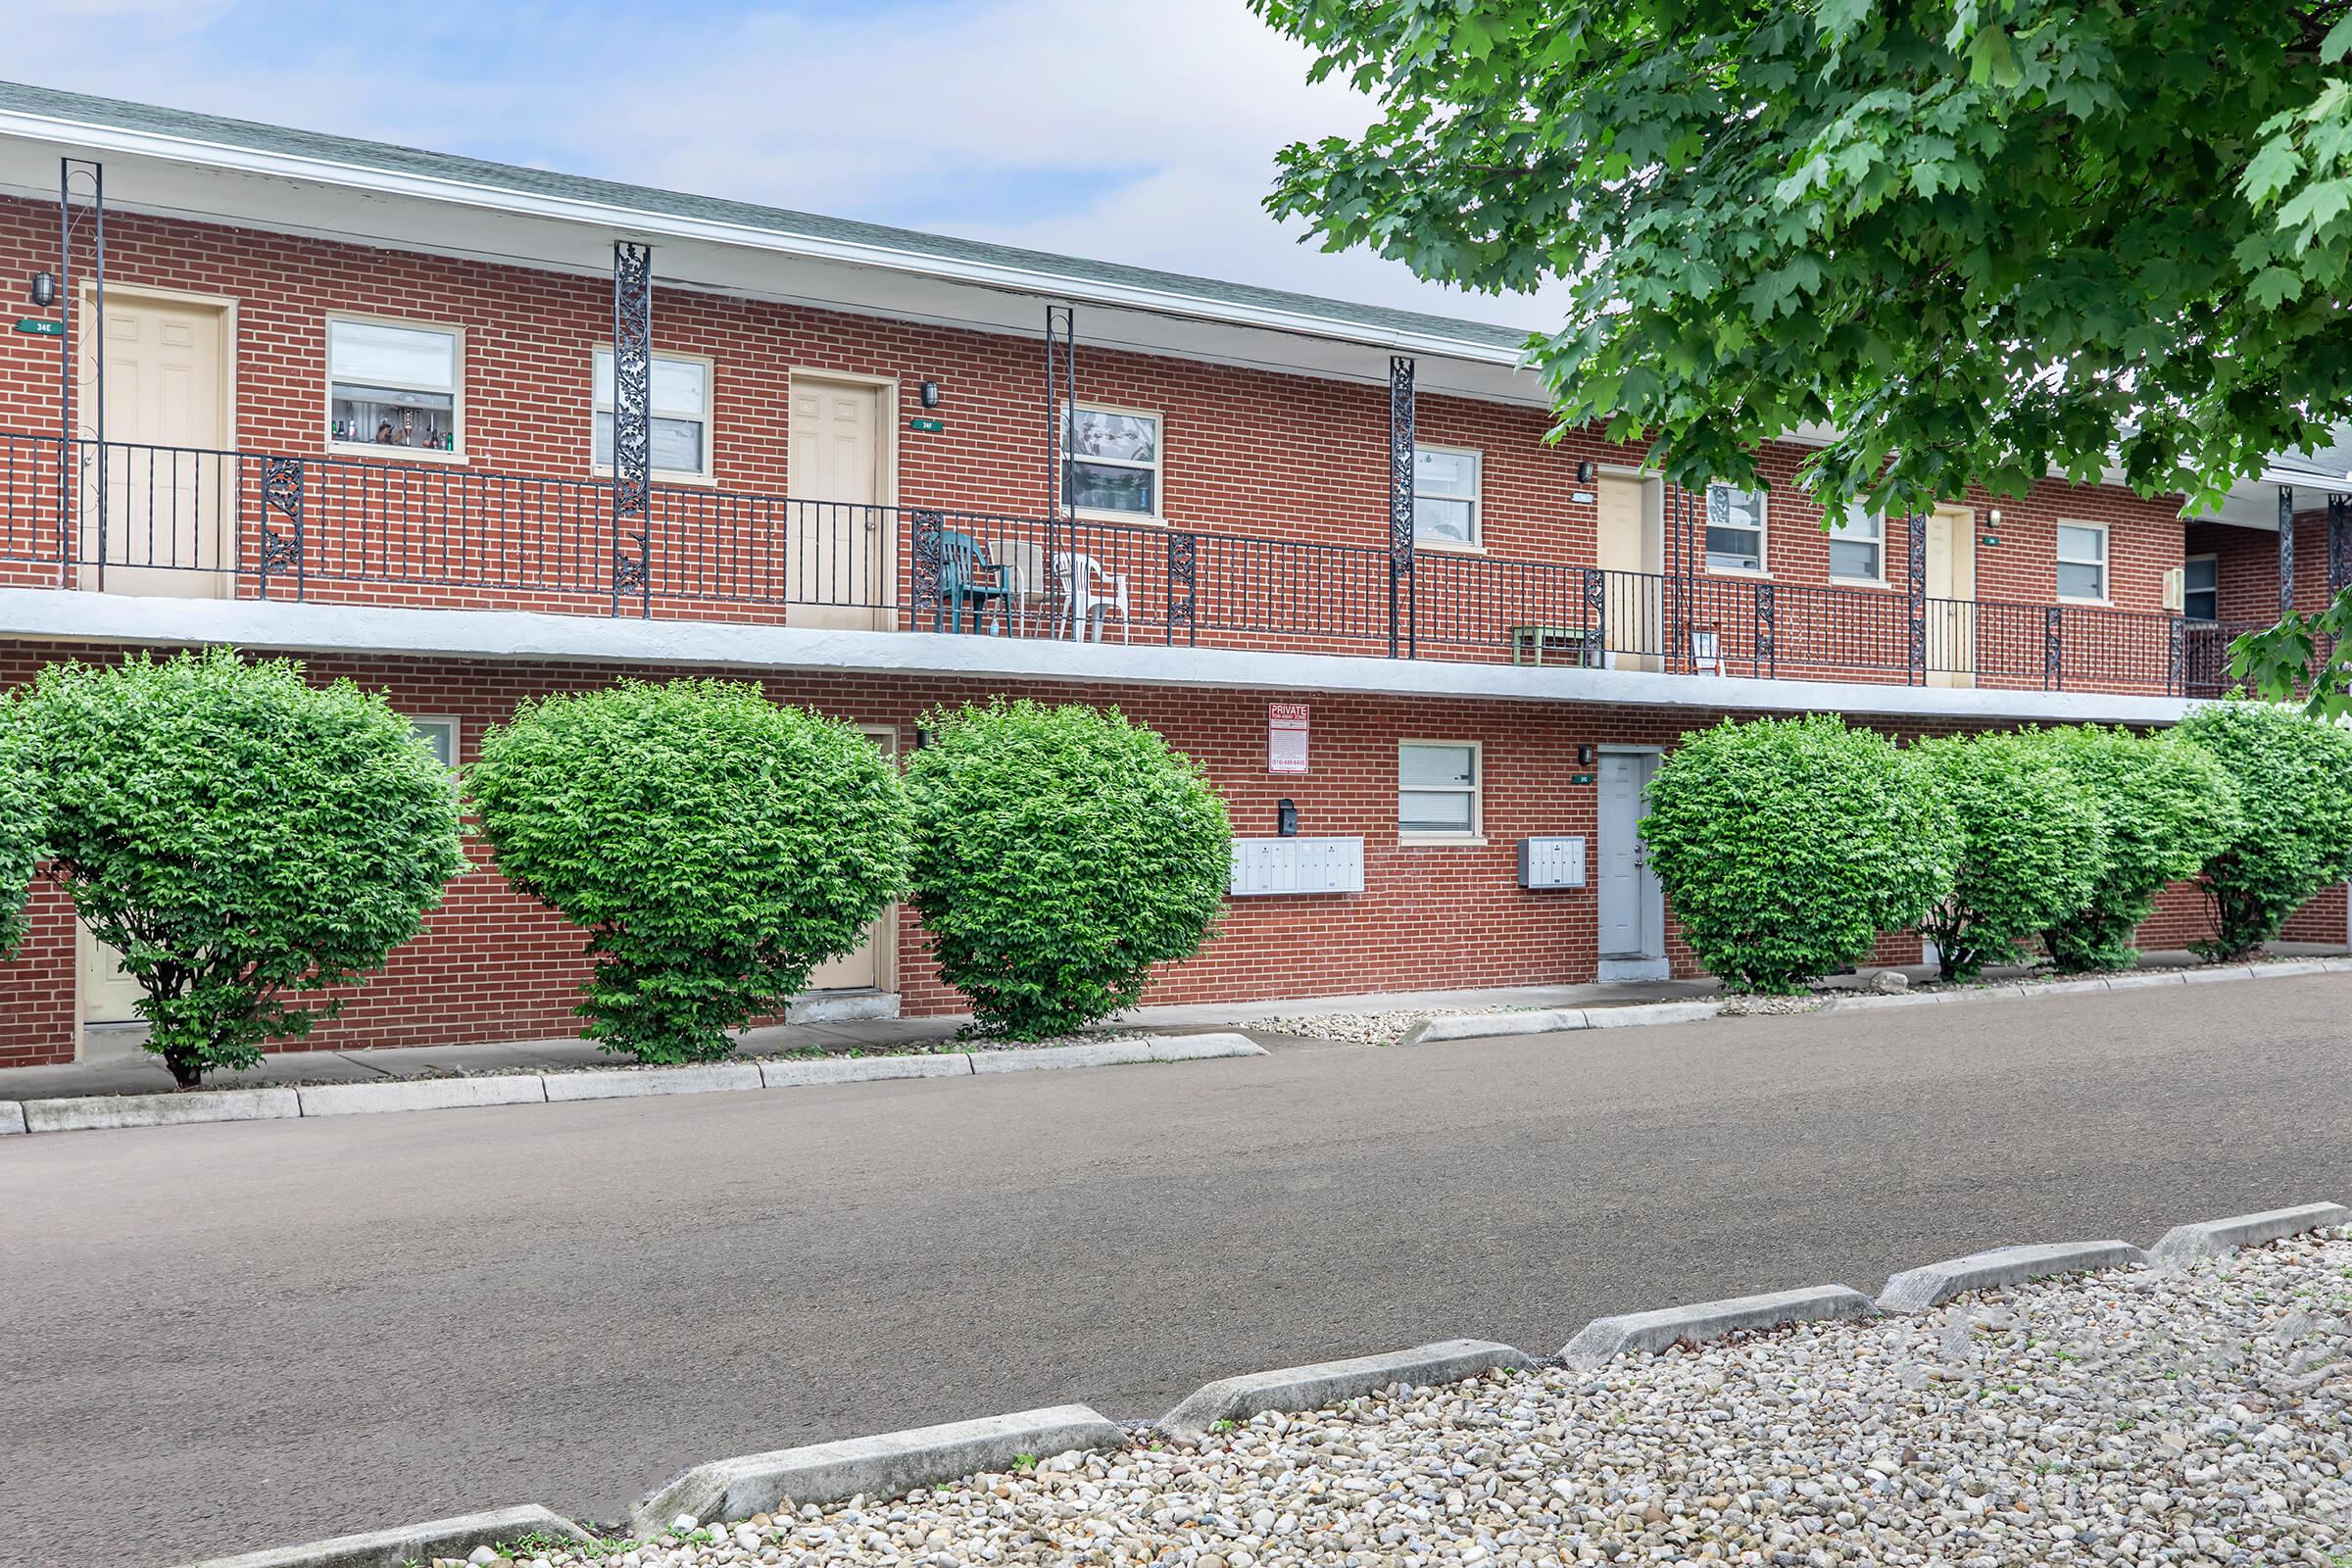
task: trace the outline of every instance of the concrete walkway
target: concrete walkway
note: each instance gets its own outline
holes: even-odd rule
[[[1244,1028],[1262,1020],[1345,1013],[1432,1012],[1506,1007],[1584,1009],[1713,997],[1719,988],[1712,979],[1697,979],[1360,994],[1253,1002],[1144,1006],[1119,1016],[1117,1023],[1163,1032]],[[207,1075],[206,1088],[239,1088],[535,1071],[626,1062],[578,1038],[351,1051],[315,1050],[273,1053],[252,1071]],[[161,1059],[144,1052],[142,1025],[102,1025],[86,1029],[84,1059],[66,1064],[0,1069],[0,1101],[170,1092],[174,1087]],[[845,1054],[917,1052],[952,1040],[969,1015],[792,1024],[746,1030],[737,1054],[754,1056],[811,1051]],[[2338,956],[2346,947],[2280,942],[2267,950],[2278,958]],[[2143,968],[2183,967],[2200,961],[2184,951],[2142,954]],[[1825,983],[1824,989],[1849,989],[1867,984],[1880,970],[1866,969]],[[1934,978],[1933,968],[1913,966],[1901,970],[1915,985]],[[1986,970],[1986,978],[2016,979],[2031,971],[2015,967]]]

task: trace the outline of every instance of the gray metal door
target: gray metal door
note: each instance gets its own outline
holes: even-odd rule
[[[1643,796],[1660,760],[1654,753],[1602,753],[1598,759],[1597,885],[1598,953],[1602,957],[1662,958],[1662,891],[1648,865],[1637,825],[1643,812]]]

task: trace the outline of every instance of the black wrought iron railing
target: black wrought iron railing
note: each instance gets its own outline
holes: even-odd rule
[[[2213,695],[2227,688],[2228,641],[2245,628],[2106,608],[1910,598],[1900,587],[1813,586],[1740,577],[1641,573],[1424,550],[1400,581],[1384,547],[941,508],[850,505],[702,487],[654,486],[644,517],[616,523],[612,481],[509,474],[466,466],[207,450],[0,434],[0,582],[172,593],[190,588],[250,598],[751,619],[869,628],[1365,655],[1395,650],[1413,657],[1781,678]]]

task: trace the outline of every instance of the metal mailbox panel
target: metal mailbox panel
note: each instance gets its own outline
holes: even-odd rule
[[[1531,889],[1558,889],[1581,888],[1586,885],[1586,837],[1579,835],[1523,838],[1518,843],[1518,880],[1521,887]]]
[[[1360,893],[1363,888],[1362,838],[1322,838],[1234,839],[1232,846],[1232,876],[1229,893],[1237,897],[1300,894]]]

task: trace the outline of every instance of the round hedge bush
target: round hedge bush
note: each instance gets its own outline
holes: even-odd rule
[[[2131,967],[2138,956],[2132,941],[2166,884],[2190,877],[2238,831],[2237,793],[2227,772],[2207,752],[2167,734],[2141,736],[2123,729],[2082,724],[2045,732],[2053,752],[2096,804],[2106,828],[2107,858],[2086,905],[2042,931],[2044,949],[2058,969],[2073,971],[2114,970]]]
[[[24,748],[46,804],[52,869],[95,938],[114,947],[144,994],[135,1006],[150,1027],[146,1049],[163,1056],[181,1085],[196,1084],[206,1070],[255,1065],[264,1040],[301,1035],[339,1004],[290,1005],[291,995],[353,982],[416,933],[464,863],[455,781],[383,698],[345,681],[315,688],[294,661],[245,662],[224,649],[155,662],[143,656],[115,666],[58,665],[44,670],[20,708]]]
[[[969,996],[982,1030],[1028,1041],[1063,1034],[1135,1003],[1151,966],[1190,956],[1200,948],[1219,912],[1230,878],[1230,838],[1225,808],[1197,763],[1113,709],[1001,702],[930,716],[935,741],[911,757],[906,772],[914,821],[913,896],[945,978]]]
[[[1663,762],[1650,788],[1642,833],[1687,942],[1727,988],[1783,994],[1869,956],[1879,932],[1909,927],[1946,893],[1957,843],[1950,814],[1924,785],[1910,760],[1882,736],[1848,727],[1835,715],[1732,722],[1687,736]]]
[[[2105,826],[2094,798],[2067,766],[2045,731],[2022,731],[1938,738],[1913,748],[1933,787],[1949,806],[1960,828],[1960,848],[1951,890],[1921,921],[1921,930],[1937,945],[1941,977],[1947,980],[1974,978],[1986,964],[2015,958],[2021,943],[2088,903],[2106,867]]]
[[[754,684],[677,679],[553,696],[518,708],[510,723],[489,729],[466,781],[482,831],[508,880],[587,930],[594,966],[578,1009],[601,1049],[658,1062],[714,1059],[733,1049],[732,1031],[784,1005],[817,964],[855,950],[868,925],[904,889],[907,849],[906,801],[893,762],[852,725],[769,702]]]
[[[0,713],[0,957],[10,956],[27,934],[27,889],[43,856],[46,810],[38,781],[31,769],[20,704],[12,699]]]
[[[2215,936],[2194,946],[2201,955],[2221,960],[2244,956],[2277,936],[2285,919],[2325,886],[2352,869],[2352,732],[2282,706],[2239,699],[2194,709],[2177,727],[2174,735],[2211,755],[2236,787],[2236,831],[2204,862],[2202,880]]]

